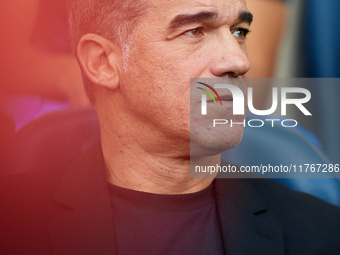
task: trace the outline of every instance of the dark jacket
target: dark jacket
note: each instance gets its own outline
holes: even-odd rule
[[[24,141],[32,139],[31,126],[13,145],[0,163],[4,170],[0,182],[0,254],[115,254],[115,237],[112,212],[107,182],[105,178],[103,159],[99,139],[83,151],[74,154],[69,147],[76,147],[78,143],[71,143],[75,138],[63,133],[53,137],[49,131],[47,136],[57,140],[52,143],[44,139],[40,139],[50,145],[46,148],[31,144],[39,139],[30,140],[30,150],[36,149],[35,153],[31,151],[36,157],[29,160],[23,155],[24,163],[17,152],[28,146]],[[215,190],[217,210],[219,216],[225,250],[225,254],[266,254],[270,255],[277,254],[340,254],[340,208],[331,205],[308,195],[293,191],[271,180],[263,179],[215,179]],[[92,136],[79,133],[73,136],[83,135],[87,139]],[[49,122],[52,128],[54,122]],[[63,140],[63,135],[69,138]],[[50,151],[45,156],[44,151]],[[39,136],[43,135],[40,129]]]

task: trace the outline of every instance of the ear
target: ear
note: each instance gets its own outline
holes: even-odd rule
[[[117,89],[119,82],[120,71],[121,55],[120,48],[114,43],[107,39],[100,36],[96,34],[85,34],[80,40],[78,44],[77,51],[78,58],[83,71],[88,78],[95,84],[103,86],[109,89]]]

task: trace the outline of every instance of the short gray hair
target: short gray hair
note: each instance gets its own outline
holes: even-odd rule
[[[109,39],[114,40],[122,49],[124,59],[129,54],[129,50],[132,43],[133,30],[135,25],[138,20],[146,11],[147,7],[143,0],[68,0],[70,31],[72,41],[73,49],[76,50],[77,45],[82,36],[88,33],[94,33]],[[83,78],[86,91],[91,102],[94,103],[92,88],[90,82],[83,73]]]

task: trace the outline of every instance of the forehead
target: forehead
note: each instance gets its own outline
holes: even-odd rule
[[[219,19],[223,19],[231,22],[236,19],[237,19],[240,12],[247,11],[246,0],[147,0],[149,10],[148,14],[149,18],[154,18],[154,21],[160,22],[162,23],[169,22],[170,19],[175,16],[182,13],[194,13],[200,11],[215,11],[218,15]]]

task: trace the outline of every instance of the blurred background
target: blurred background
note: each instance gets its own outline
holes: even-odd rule
[[[278,77],[336,78],[340,78],[340,49],[339,45],[340,35],[340,22],[338,15],[340,12],[340,1],[334,0],[325,0],[321,1],[315,0],[293,0],[288,3],[288,13],[287,28],[282,45],[276,70],[275,76]],[[324,151],[330,158],[333,162],[340,163],[340,102],[339,98],[340,92],[340,79],[326,79],[327,86],[323,86],[323,80],[320,79],[318,86],[308,88],[311,92],[314,98],[313,113],[313,121],[309,123],[303,123],[305,128],[312,131],[321,142]]]
[[[89,105],[82,82],[81,71],[73,54],[68,31],[66,4],[64,0],[12,0],[3,2],[0,11],[0,56],[0,155],[10,147],[16,133],[33,120],[45,114],[67,108]],[[247,44],[249,57],[252,65],[248,78],[306,78],[340,78],[340,20],[337,16],[340,12],[340,0],[247,0],[248,9],[254,14],[254,18]],[[313,107],[313,121],[302,123],[303,131],[308,139],[319,141],[320,147],[332,163],[340,163],[340,80],[334,79],[331,86],[323,87],[320,79],[320,85],[309,89],[315,98]],[[272,85],[267,84],[258,88],[255,94],[255,107],[264,110],[268,104]]]
[[[0,46],[0,72],[0,152],[6,149],[15,133],[32,120],[44,114],[73,106],[79,106],[89,104],[83,87],[80,69],[76,60],[72,53],[68,28],[68,20],[65,0],[13,0],[3,2],[0,11],[0,31],[1,35]]]

